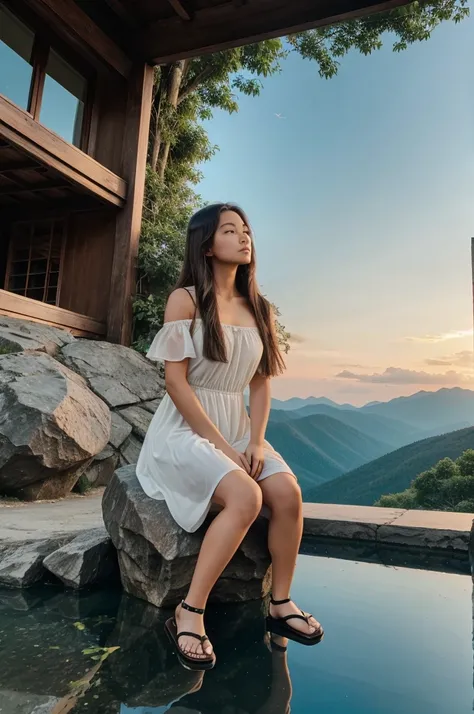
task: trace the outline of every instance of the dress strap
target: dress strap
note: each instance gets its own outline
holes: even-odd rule
[[[197,312],[197,303],[195,297],[195,291],[194,287],[191,288],[185,287],[184,288],[191,298],[193,302],[194,306],[194,313],[191,324],[190,328],[190,332],[192,336],[194,331]]]

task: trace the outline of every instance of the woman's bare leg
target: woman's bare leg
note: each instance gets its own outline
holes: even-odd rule
[[[224,507],[210,525],[203,540],[200,552],[186,600],[189,605],[198,608],[205,608],[211,589],[236,551],[251,525],[259,514],[262,504],[262,492],[256,483],[243,471],[237,470],[227,474],[221,481],[214,492],[213,501]],[[185,610],[178,606],[176,613],[178,631],[190,631],[201,635],[205,633],[203,616]],[[203,647],[196,639],[183,636],[179,640],[180,647],[186,654],[201,657],[212,653],[212,647],[208,641]]]
[[[289,597],[298,553],[303,530],[302,500],[301,491],[293,475],[286,473],[278,473],[264,479],[258,483],[262,491],[264,503],[268,506],[271,512],[268,543],[272,561],[272,594],[274,600],[282,600]],[[302,614],[294,602],[278,606],[270,605],[270,613],[276,617],[283,617],[290,614]],[[294,628],[306,634],[313,634],[319,624],[313,617],[309,626],[303,620],[293,619],[288,623]]]

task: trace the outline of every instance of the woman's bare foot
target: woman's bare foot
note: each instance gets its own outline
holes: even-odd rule
[[[316,632],[321,629],[321,624],[312,616],[308,616],[308,622],[298,618],[293,618],[287,621],[286,624],[293,629],[305,635],[312,635]],[[301,615],[302,611],[291,601],[281,605],[276,605],[270,604],[269,615],[277,619],[291,615]],[[307,612],[302,614],[307,617]]]
[[[198,635],[206,635],[204,624],[203,616],[183,609],[180,603],[175,610],[175,614],[178,636],[180,632],[192,632]],[[198,659],[206,658],[213,654],[213,649],[209,639],[201,644],[198,639],[184,635],[179,638],[179,646],[182,652],[188,656]]]

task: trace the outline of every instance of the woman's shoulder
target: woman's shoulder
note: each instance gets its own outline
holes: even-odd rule
[[[178,288],[171,293],[168,299],[165,311],[164,322],[175,322],[181,320],[191,319],[194,317],[195,307],[194,297],[195,293],[193,287],[189,287],[185,288]]]

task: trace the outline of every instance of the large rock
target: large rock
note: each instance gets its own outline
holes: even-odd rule
[[[57,354],[59,349],[65,345],[74,342],[75,338],[67,331],[44,324],[28,321],[22,319],[0,315],[0,353],[30,351],[34,350],[47,353],[53,356]]]
[[[161,398],[165,392],[164,380],[155,365],[137,352],[124,346],[106,342],[81,339],[77,339],[63,348],[62,353],[65,363],[72,369],[84,377],[93,391],[111,407],[126,406],[145,401]]]
[[[118,552],[122,584],[126,592],[147,601],[156,606],[173,606],[186,596],[207,524],[193,534],[183,531],[171,517],[164,501],[157,501],[146,496],[135,475],[135,466],[125,466],[116,471],[104,494],[102,506],[105,525]],[[261,517],[254,525],[216,585],[210,599],[217,602],[238,602],[258,599],[267,594],[270,588],[270,559],[267,547],[267,520]]]
[[[26,499],[55,498],[66,495],[77,481],[84,467],[105,448],[109,438],[111,426],[110,412],[106,404],[89,389],[84,379],[47,354],[37,352],[0,355],[0,493]]]
[[[31,542],[9,543],[5,545],[0,544],[0,586],[15,588],[21,588],[30,586],[43,579],[46,573],[43,563],[44,559],[53,551],[63,546],[71,538],[67,536],[56,538],[48,538]]]
[[[43,566],[64,583],[68,587],[76,589],[91,585],[100,584],[105,582],[109,584],[117,579],[118,572],[116,551],[112,544],[105,528],[97,528],[80,535],[62,547],[54,551],[44,559]]]

